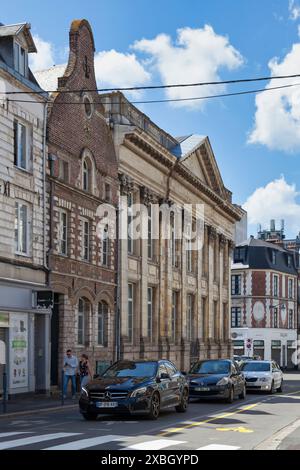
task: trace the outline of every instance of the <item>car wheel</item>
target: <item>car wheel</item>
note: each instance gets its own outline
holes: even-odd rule
[[[246,397],[246,387],[244,384],[243,390],[241,394],[239,394],[239,398],[241,399],[245,399]]]
[[[189,394],[187,389],[185,388],[183,391],[181,398],[181,400],[180,404],[175,407],[176,411],[179,412],[186,412],[188,407],[189,398]]]
[[[154,420],[158,419],[160,412],[160,398],[158,394],[159,393],[154,393],[151,399],[149,417],[150,419]]]
[[[283,380],[282,380],[280,385],[278,389],[277,387],[277,392],[281,393],[282,391],[283,393]]]
[[[82,413],[83,416],[85,420],[92,421],[96,420],[98,415],[94,413]]]
[[[229,391],[229,395],[226,401],[228,403],[233,403],[234,397],[234,389],[232,386]]]

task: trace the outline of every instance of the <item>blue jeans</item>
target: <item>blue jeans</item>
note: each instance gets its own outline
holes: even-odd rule
[[[76,375],[68,375],[64,374],[63,392],[63,395],[66,396],[67,394],[68,383],[71,378],[72,388],[72,396],[75,396],[76,392]]]

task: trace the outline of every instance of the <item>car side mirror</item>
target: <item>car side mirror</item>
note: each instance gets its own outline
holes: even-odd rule
[[[170,375],[167,373],[161,373],[160,378],[162,380],[166,379],[170,379]]]

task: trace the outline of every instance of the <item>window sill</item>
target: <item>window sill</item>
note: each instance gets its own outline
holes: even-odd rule
[[[14,165],[15,170],[18,170],[23,173],[29,176],[32,176],[33,175],[32,171],[33,170],[25,169],[16,165]]]

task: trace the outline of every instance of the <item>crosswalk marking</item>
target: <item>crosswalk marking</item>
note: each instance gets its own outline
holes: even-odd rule
[[[63,444],[58,445],[50,447],[43,449],[44,450],[78,450],[103,444],[112,441],[117,441],[121,440],[128,439],[128,437],[115,435],[108,435],[106,436],[100,436],[92,438],[82,439]]]
[[[224,445],[220,444],[219,444],[212,444],[201,447],[195,450],[237,450],[241,448],[237,446]]]
[[[181,444],[186,443],[186,441],[179,441],[168,439],[161,439],[157,440],[153,440],[151,441],[134,444],[126,448],[125,450],[157,450],[172,446],[178,445]]]
[[[10,432],[0,433],[0,438],[8,437],[11,436],[21,434],[27,434],[31,432],[26,432],[20,431],[18,432]]]
[[[6,449],[23,446],[29,445],[35,443],[51,440],[78,435],[81,433],[62,433],[59,433],[42,435],[27,437],[21,439],[17,439],[4,442],[0,443],[0,450]]]

